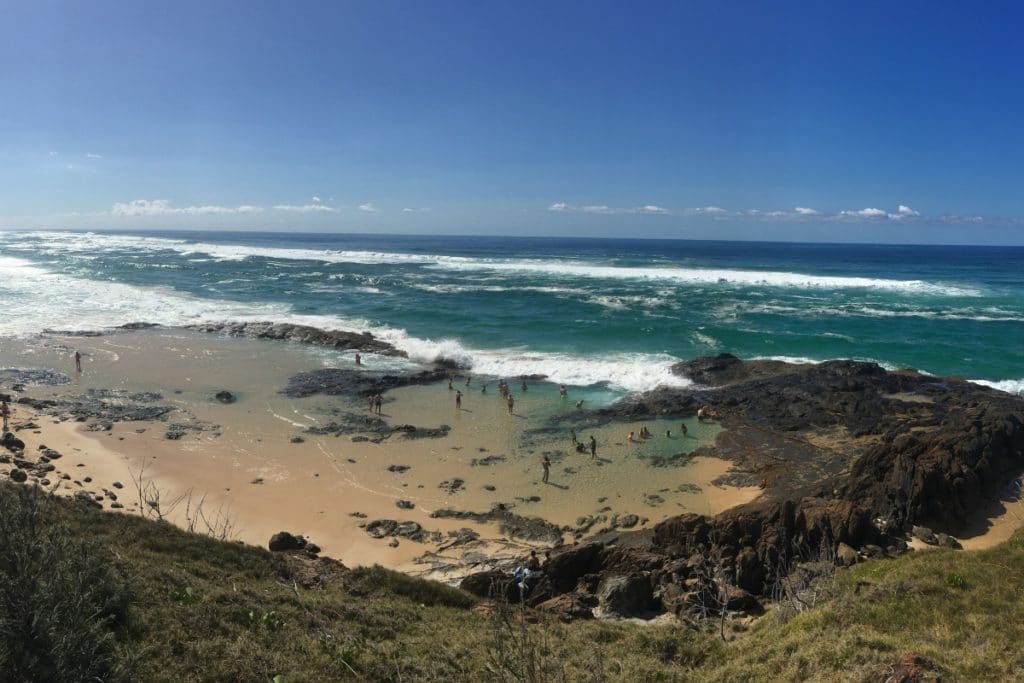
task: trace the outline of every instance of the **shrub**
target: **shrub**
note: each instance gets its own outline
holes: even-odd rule
[[[58,683],[91,680],[117,681],[127,679],[127,674],[118,663],[115,633],[126,624],[129,595],[124,579],[97,545],[75,539],[66,525],[45,510],[45,494],[34,488],[1,486],[0,491],[0,604],[0,668],[6,680],[34,680]]]

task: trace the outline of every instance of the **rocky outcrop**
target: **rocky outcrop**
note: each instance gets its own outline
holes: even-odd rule
[[[291,398],[301,398],[318,394],[333,396],[343,396],[355,398],[383,394],[392,389],[404,386],[427,384],[439,382],[447,378],[449,373],[445,370],[430,370],[400,374],[384,373],[357,369],[324,368],[295,374],[290,380],[280,393]]]
[[[586,418],[597,421],[692,415],[701,404],[715,406],[725,429],[704,453],[731,460],[746,480],[758,481],[764,491],[758,499],[713,517],[686,514],[664,520],[647,531],[605,531],[587,544],[555,553],[534,591],[545,603],[565,594],[607,602],[627,576],[635,589],[643,576],[651,588],[652,606],[678,613],[695,610],[758,610],[756,596],[768,594],[779,577],[802,571],[807,582],[838,564],[851,565],[862,555],[876,557],[902,552],[910,528],[929,542],[955,547],[956,539],[946,534],[1024,472],[1024,399],[959,380],[930,377],[911,372],[889,372],[872,363],[836,361],[812,365],[741,361],[728,355],[677,364],[675,370],[701,385],[683,389],[661,389],[630,398]],[[944,530],[934,534],[925,525]]]
[[[396,349],[391,345],[375,338],[372,334],[340,331],[324,330],[308,326],[285,323],[258,322],[206,323],[187,326],[187,329],[236,337],[290,341],[337,349],[347,349],[371,352],[384,355],[405,356],[405,353]]]
[[[285,531],[281,531],[273,535],[269,541],[268,546],[269,550],[274,552],[295,551],[304,551],[314,555],[320,552],[320,548],[301,535],[295,535]]]

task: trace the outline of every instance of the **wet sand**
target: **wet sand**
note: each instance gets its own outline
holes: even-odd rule
[[[447,384],[399,388],[385,395],[382,417],[392,425],[407,424],[428,428],[450,425],[446,437],[409,439],[395,433],[378,444],[342,436],[309,434],[306,428],[342,420],[345,413],[368,414],[365,404],[336,397],[286,398],[277,392],[294,373],[318,367],[352,367],[352,355],[283,342],[231,339],[181,330],[148,330],[89,337],[44,336],[33,340],[5,340],[0,347],[0,366],[57,369],[69,374],[73,382],[58,386],[26,386],[24,395],[41,398],[82,395],[91,388],[162,394],[157,404],[175,407],[165,422],[115,422],[110,430],[84,431],[88,425],[30,413],[25,406],[15,405],[15,425],[31,418],[39,428],[19,431],[31,456],[41,443],[62,453],[56,470],[71,477],[60,486],[68,494],[80,489],[101,495],[119,481],[118,500],[129,511],[141,506],[132,481],[140,475],[160,488],[165,509],[176,498],[191,493],[191,505],[201,498],[209,520],[225,514],[233,523],[233,537],[261,546],[277,531],[300,532],[348,565],[379,564],[408,571],[424,571],[415,560],[438,545],[399,539],[397,548],[368,535],[359,525],[375,519],[410,520],[443,533],[469,527],[482,536],[473,552],[516,552],[533,544],[503,537],[496,525],[456,519],[432,519],[429,513],[442,508],[486,513],[494,503],[505,503],[516,515],[540,517],[558,526],[573,527],[584,516],[637,515],[638,529],[682,512],[715,513],[757,497],[760,489],[721,486],[711,483],[731,468],[725,460],[684,455],[713,440],[719,427],[688,420],[689,437],[681,438],[678,421],[648,421],[653,437],[630,445],[625,437],[643,424],[618,424],[579,430],[580,442],[594,435],[598,443],[598,458],[572,450],[568,424],[552,428],[551,416],[575,412],[576,391],[563,401],[554,386],[532,381],[525,393],[514,381],[515,414],[510,416],[491,379],[486,396],[480,393],[480,379],[454,384],[465,393],[460,411]],[[367,369],[399,367],[404,361],[363,354]],[[174,441],[165,438],[169,423],[185,424],[184,435]],[[551,460],[550,484],[542,483],[540,461],[545,452]],[[184,501],[168,513],[171,520],[186,526]],[[684,453],[675,465],[654,467],[651,460]],[[213,397],[220,390],[232,391],[238,402],[224,405]],[[83,352],[83,373],[75,374],[72,358],[75,348]],[[464,483],[455,491],[440,485],[458,478]],[[413,509],[398,509],[398,500],[411,501]],[[410,468],[402,473],[387,470],[393,464]],[[607,526],[607,521],[593,524],[590,533]]]

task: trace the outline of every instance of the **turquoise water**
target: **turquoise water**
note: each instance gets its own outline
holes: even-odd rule
[[[423,361],[445,356],[470,365],[475,372],[497,375],[544,374],[559,382],[615,393],[680,382],[667,371],[673,361],[725,351],[745,358],[764,357],[817,360],[851,358],[992,382],[1005,390],[1021,391],[1024,381],[1024,248],[887,246],[627,240],[441,237],[192,232],[137,233],[1,232],[0,241],[0,295],[8,303],[0,334],[23,335],[46,329],[91,329],[137,321],[182,324],[211,320],[283,320],[334,328],[370,330]]]

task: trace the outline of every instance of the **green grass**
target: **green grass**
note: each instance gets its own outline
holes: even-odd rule
[[[310,567],[258,548],[218,541],[131,516],[96,511],[65,501],[39,497],[36,522],[17,516],[19,486],[1,485],[0,507],[9,517],[0,532],[18,535],[25,524],[41,549],[32,567],[38,580],[28,588],[8,593],[9,605],[31,592],[27,609],[44,613],[59,604],[61,623],[50,621],[46,637],[62,637],[67,664],[96,662],[98,680],[248,681],[281,682],[339,680],[410,681],[628,681],[869,680],[885,672],[903,652],[914,651],[935,663],[947,678],[959,680],[1012,680],[1024,677],[1024,535],[991,550],[975,553],[940,550],[914,553],[896,560],[872,561],[839,573],[832,596],[816,608],[783,621],[776,609],[747,627],[733,628],[724,643],[711,626],[705,633],[680,626],[649,626],[597,621],[564,624],[545,615],[525,614],[515,608],[487,609],[461,591],[375,567],[325,575],[315,588],[301,587]],[[19,642],[18,628],[8,627],[0,653],[0,669],[7,672],[11,648]],[[84,602],[53,600],[51,568],[64,595],[82,595]],[[19,569],[3,564],[7,584]],[[80,560],[87,573],[68,572]],[[33,647],[48,648],[45,638]],[[62,680],[75,680],[72,669]],[[88,605],[105,605],[99,613]]]

